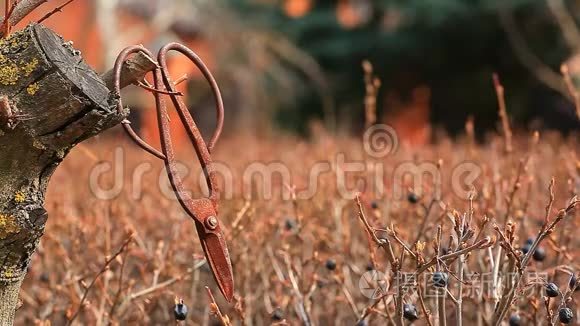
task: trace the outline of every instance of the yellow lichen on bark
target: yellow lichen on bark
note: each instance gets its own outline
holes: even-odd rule
[[[16,268],[12,266],[10,266],[0,273],[0,278],[3,279],[12,279],[15,275],[16,274],[15,272]]]
[[[7,38],[0,39],[0,85],[8,86],[11,85],[16,85],[21,77],[28,77],[35,71],[39,64],[39,58],[32,58],[29,62],[12,60],[6,56],[9,53],[17,52],[22,49],[28,47],[28,40],[27,36],[22,34],[22,32],[15,32]]]
[[[4,38],[0,39],[0,47],[3,47],[16,51],[21,48],[24,48],[28,46],[28,42],[26,36],[22,40],[22,31],[18,31],[9,35],[7,38]]]
[[[27,77],[35,70],[38,65],[39,62],[37,58],[34,58],[30,61],[32,62],[27,63],[21,62],[24,73]]]
[[[20,231],[20,227],[17,222],[14,216],[5,214],[0,214],[0,239],[4,239],[8,237],[10,235],[16,233]]]
[[[39,86],[38,83],[32,83],[34,84],[30,84],[27,88],[27,93],[30,95],[34,95],[39,90]]]
[[[18,81],[22,74],[26,77],[30,76],[38,66],[39,62],[37,58],[32,59],[31,61],[27,63],[22,61],[20,63],[21,68],[17,64],[0,54],[0,84],[5,85],[15,85]],[[33,93],[30,95],[33,95],[38,88],[36,84],[31,84],[28,91],[31,94],[30,87],[32,87]]]
[[[15,195],[14,199],[16,203],[22,203],[26,200],[26,196],[24,192],[22,191],[18,191]]]
[[[20,69],[15,64],[11,63],[5,63],[1,65],[0,66],[0,84],[5,85],[15,85],[18,80],[20,79],[19,72]]]

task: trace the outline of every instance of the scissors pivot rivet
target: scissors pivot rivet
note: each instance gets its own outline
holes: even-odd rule
[[[206,219],[206,225],[211,229],[215,229],[218,225],[218,220],[215,216],[211,216]]]

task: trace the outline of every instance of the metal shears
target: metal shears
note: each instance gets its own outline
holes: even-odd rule
[[[157,150],[140,138],[132,128],[128,120],[124,120],[122,124],[126,132],[135,143],[146,151],[163,160],[165,164],[169,180],[179,202],[187,214],[194,220],[200,240],[206,259],[221,292],[229,303],[233,297],[234,291],[234,284],[233,275],[229,253],[223,232],[218,217],[218,208],[219,192],[216,186],[216,176],[212,164],[211,153],[222,132],[224,116],[223,102],[219,88],[212,74],[199,57],[190,49],[180,43],[170,43],[159,50],[157,67],[153,69],[153,88],[148,89],[154,94],[157,112],[157,119],[160,132],[161,151]],[[167,67],[167,54],[171,51],[176,51],[184,55],[192,61],[202,73],[209,83],[216,102],[217,112],[217,126],[210,141],[206,143],[188,109],[176,89]],[[170,98],[191,141],[203,169],[209,190],[208,198],[193,199],[183,187],[182,180],[177,172],[174,147],[171,138],[170,124],[165,100],[165,96]],[[124,63],[130,55],[141,52],[153,58],[152,53],[141,45],[126,47],[119,55],[114,66],[115,76],[114,80],[115,94],[119,96],[118,107],[119,113],[123,113],[123,106],[120,95],[121,71]]]

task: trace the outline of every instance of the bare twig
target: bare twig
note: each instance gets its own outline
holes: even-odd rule
[[[540,60],[532,51],[526,43],[526,41],[518,30],[514,21],[513,15],[504,9],[500,9],[498,13],[502,27],[505,32],[511,46],[522,65],[530,71],[536,78],[547,86],[563,95],[566,95],[566,90],[561,80],[561,77],[547,65]]]
[[[295,294],[297,300],[296,309],[297,314],[299,315],[304,325],[308,326],[311,325],[311,319],[307,312],[304,302],[304,296],[301,291],[299,287],[298,281],[294,272],[292,264],[288,255],[285,255],[284,258],[288,271],[288,276]]]
[[[138,292],[132,293],[125,297],[117,310],[118,315],[122,315],[126,310],[129,305],[132,301],[144,296],[145,296],[166,288],[179,281],[186,280],[193,270],[198,270],[199,268],[207,263],[204,259],[195,264],[192,268],[188,269],[185,273],[171,278],[167,280],[160,283],[154,282],[154,284],[149,287]]]
[[[142,81],[138,81],[137,80],[136,85],[152,93],[164,94],[167,95],[183,96],[185,95],[181,92],[174,92],[158,89],[157,89],[151,85],[146,81],[148,80],[143,79]]]
[[[513,184],[511,191],[509,195],[506,199],[506,210],[504,218],[504,227],[507,225],[512,208],[516,192],[521,188],[521,179],[522,175],[526,170],[527,163],[530,157],[527,157],[520,160],[516,174],[516,177]]]
[[[578,119],[580,119],[580,95],[577,90],[574,84],[570,75],[568,67],[566,64],[562,64],[561,67],[561,72],[563,76],[567,89],[570,95],[573,99]]]
[[[557,224],[563,220],[567,216],[580,204],[580,200],[575,196],[570,201],[567,207],[560,210],[554,219],[548,223],[548,218],[540,230],[538,235],[530,247],[528,253],[522,258],[521,268],[515,276],[514,280],[506,290],[499,303],[493,317],[492,325],[499,326],[513,302],[517,290],[523,277],[523,274],[533,254],[543,239],[552,233]]]
[[[361,321],[368,317],[372,312],[376,310],[376,306],[388,297],[392,296],[392,293],[386,292],[388,293],[383,294],[381,297],[377,298],[375,302],[371,305],[367,307],[364,309],[362,314],[359,319],[359,321]],[[385,300],[385,306],[388,304]]]
[[[431,320],[431,313],[427,308],[425,304],[422,292],[423,292],[422,288],[419,284],[417,290],[417,291],[421,309],[422,310],[424,315],[425,315],[425,320],[429,326],[433,326],[433,324]]]
[[[364,60],[362,65],[364,72],[365,89],[366,93],[364,102],[365,106],[365,124],[366,128],[368,128],[377,122],[377,97],[379,88],[381,84],[380,79],[374,76],[373,67],[370,61]]]
[[[210,300],[210,311],[217,316],[222,324],[222,325],[226,326],[230,326],[231,324],[229,317],[221,312],[221,310],[216,302],[214,297],[210,288],[206,286],[205,288],[207,292],[208,296]]]
[[[463,292],[464,274],[465,262],[466,258],[464,255],[460,255],[457,261],[457,273],[459,278],[458,287],[458,295],[456,303],[457,313],[456,311],[457,319],[457,326],[463,326]],[[459,240],[461,237],[463,233],[464,235],[466,225],[465,224],[465,216],[462,216],[460,225],[456,234]],[[470,196],[470,217],[473,213],[473,196]]]
[[[118,283],[118,287],[115,295],[113,299],[109,313],[109,317],[110,319],[114,317],[117,306],[119,302],[119,299],[123,290],[124,274],[127,258],[127,253],[125,253],[121,259],[122,259],[121,263],[119,281]]]
[[[60,6],[59,6],[55,8],[51,11],[38,20],[38,23],[42,23],[44,21],[49,18],[56,13],[61,12],[64,7],[65,7],[74,1],[75,0],[70,0],[68,1]]]
[[[552,309],[550,309],[551,298],[546,296],[542,299],[544,299],[544,306],[546,310],[546,321],[548,324],[553,326],[555,324],[552,322],[553,314],[554,316]]]
[[[359,312],[355,302],[350,292],[347,287],[343,284],[341,285],[341,289],[355,316],[356,317],[358,317],[360,313]]]
[[[70,319],[68,320],[67,325],[71,325],[78,316],[83,306],[83,305],[87,298],[90,291],[100,276],[107,271],[111,263],[121,254],[125,251],[133,239],[132,233],[125,241],[121,246],[117,252],[108,258],[106,259],[105,263],[99,272],[95,276],[91,282],[86,288],[84,292],[83,296],[80,301],[77,309]]]
[[[10,16],[12,12],[12,8],[11,1],[9,0],[5,0],[5,17],[10,17]],[[2,25],[2,31],[4,35],[9,35],[11,27],[11,26],[6,20]]]
[[[403,307],[403,289],[399,286],[397,289],[395,305],[396,309],[396,317],[395,321],[397,325],[402,326],[404,325],[403,316],[404,316]],[[404,256],[405,251],[401,251],[399,260],[400,262],[400,266],[403,266],[403,262]],[[402,275],[399,269],[398,271],[397,269],[396,274],[399,278]]]
[[[549,185],[548,189],[549,193],[549,200],[547,205],[546,206],[545,211],[544,224],[547,225],[551,212],[555,198],[554,192],[553,187],[554,189],[555,180],[556,179],[552,178]]]
[[[505,93],[504,88],[499,79],[498,75],[494,73],[493,76],[493,81],[497,97],[498,104],[499,110],[499,115],[501,119],[502,125],[502,130],[505,142],[505,151],[509,154],[512,150],[512,133],[509,121],[509,117],[507,113],[505,101]]]
[[[570,14],[566,8],[564,2],[561,0],[546,0],[547,6],[555,18],[557,23],[562,31],[562,35],[564,39],[568,45],[572,50],[576,50],[580,49],[580,32],[577,27],[574,18]]]
[[[245,201],[244,205],[240,211],[236,214],[236,217],[233,223],[232,224],[232,229],[237,229],[242,219],[246,214],[251,205],[251,202],[249,201]]]
[[[6,22],[6,17],[2,18],[2,24],[8,24],[9,26],[13,26],[17,24],[25,18],[29,14],[37,8],[49,0],[23,0],[19,1],[10,15],[9,14]],[[5,31],[0,31],[0,37],[6,37]]]
[[[358,208],[359,214],[359,218],[363,223],[368,234],[373,240],[376,244],[383,248],[387,254],[387,256],[391,265],[393,272],[395,272],[399,269],[400,263],[395,256],[390,240],[386,237],[385,239],[379,239],[375,233],[375,229],[371,226],[366,217],[364,213],[364,209],[360,200],[360,198],[357,194],[356,199],[355,198]]]
[[[424,272],[434,265],[439,261],[446,261],[454,259],[464,254],[466,254],[474,250],[481,249],[485,248],[493,244],[493,243],[489,237],[484,237],[483,239],[473,244],[462,249],[448,254],[440,257],[434,257],[428,262],[420,267],[420,268],[414,273],[418,275]]]
[[[397,235],[395,229],[394,231],[394,227],[391,228],[393,229],[388,229],[386,230],[390,236],[392,236],[395,240],[404,250],[405,251],[416,260],[418,258],[416,253],[411,250],[411,248]]]
[[[518,255],[510,242],[502,231],[501,231],[499,226],[495,225],[494,224],[494,229],[500,237],[501,242],[506,250],[509,254],[509,256],[513,258],[519,270],[521,267],[521,261]]]
[[[416,242],[420,240],[422,235],[425,230],[425,228],[429,219],[430,214],[434,205],[439,201],[435,198],[433,198],[430,202],[428,206],[424,207],[424,215],[417,233],[417,235],[414,242]],[[436,184],[436,188],[438,187]]]
[[[437,302],[439,326],[445,326],[447,325],[446,316],[446,307],[445,300],[447,296],[447,294],[443,294],[441,295],[437,295],[436,302]]]

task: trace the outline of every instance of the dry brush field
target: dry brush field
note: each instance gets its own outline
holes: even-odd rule
[[[21,294],[22,304],[17,313],[17,325],[62,325],[72,318],[77,325],[176,325],[173,311],[176,298],[182,298],[190,310],[184,325],[211,325],[230,322],[234,325],[304,324],[321,325],[360,325],[409,324],[416,317],[415,325],[442,325],[444,319],[451,325],[490,325],[505,310],[504,322],[519,317],[521,325],[558,324],[560,310],[568,308],[578,316],[577,297],[569,286],[571,275],[579,272],[579,209],[573,210],[580,187],[580,144],[577,135],[566,138],[551,134],[514,136],[514,151],[506,154],[502,136],[491,137],[481,146],[468,136],[455,140],[443,139],[432,145],[413,149],[401,144],[396,152],[377,159],[366,154],[361,139],[354,137],[333,137],[318,130],[309,141],[282,135],[263,138],[247,136],[227,137],[218,144],[215,159],[233,175],[231,193],[223,194],[220,209],[234,269],[236,298],[231,305],[223,300],[205,263],[192,220],[187,219],[176,201],[164,194],[166,176],[161,172],[162,164],[112,133],[77,147],[53,176],[47,197],[48,223],[38,251],[34,257]],[[291,181],[278,175],[273,178],[271,199],[263,194],[259,179],[244,180],[243,173],[253,162],[273,163],[289,168]],[[403,163],[426,163],[437,168],[442,178],[425,177],[417,187],[408,176],[399,178],[396,171]],[[458,166],[468,161],[480,172],[471,189],[464,186],[460,195],[452,177]],[[321,174],[311,197],[293,199],[292,195],[308,186],[313,166],[327,161],[331,171]],[[116,177],[122,187],[105,200],[96,195],[91,176],[104,167],[103,162],[110,162],[112,169],[97,179],[100,190],[112,189]],[[343,192],[337,176],[349,162],[359,162],[364,170],[346,174],[346,189],[360,192],[359,202]],[[199,168],[191,152],[183,152],[179,158],[193,169],[187,181],[194,185]],[[546,297],[546,284],[553,282],[560,288],[555,297]],[[116,147],[124,148],[123,164],[115,163]],[[210,304],[205,285],[212,290],[218,305]],[[373,179],[385,185],[383,193],[371,187]],[[197,186],[192,186],[194,194],[201,193]]]

